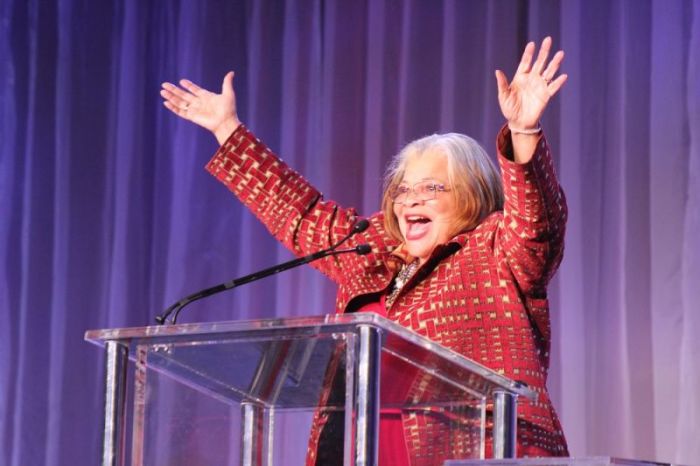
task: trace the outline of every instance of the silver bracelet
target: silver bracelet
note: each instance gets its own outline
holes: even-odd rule
[[[531,135],[538,134],[542,132],[542,128],[539,122],[538,123],[536,128],[528,129],[523,129],[513,128],[509,123],[508,126],[509,129],[512,134],[518,134]]]

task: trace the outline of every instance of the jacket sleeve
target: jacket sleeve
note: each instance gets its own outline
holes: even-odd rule
[[[497,242],[497,248],[506,261],[520,288],[526,297],[541,298],[546,297],[546,286],[556,270],[562,259],[567,211],[565,196],[556,178],[551,153],[545,137],[541,135],[534,155],[528,163],[518,164],[512,161],[512,150],[509,130],[505,126],[499,134],[497,142],[499,164],[501,168],[504,192],[504,208],[503,223]]]
[[[355,209],[343,209],[333,202],[324,200],[322,195],[299,174],[290,168],[246,128],[242,124],[217,151],[205,168],[232,191],[245,206],[262,222],[274,237],[297,256],[303,256],[329,247],[348,234],[358,219]],[[310,264],[338,283],[351,268],[371,266],[377,259],[376,255],[387,250],[382,216],[378,214],[368,218],[370,226],[366,231],[351,238],[342,247],[351,247],[368,242],[373,252],[365,256],[347,254],[324,258]]]

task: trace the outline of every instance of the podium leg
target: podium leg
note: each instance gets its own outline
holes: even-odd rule
[[[355,425],[356,439],[356,466],[376,466],[378,462],[378,448],[380,379],[381,335],[378,329],[368,326],[359,326],[359,349],[356,361],[357,386],[356,405],[356,421]]]
[[[496,391],[494,394],[494,416],[493,439],[493,457],[497,459],[512,458],[516,458],[517,434],[517,395],[503,391]]]
[[[125,416],[126,372],[128,361],[128,347],[114,341],[107,341],[105,345],[106,366],[105,375],[104,424],[103,433],[103,441],[102,466],[123,466],[124,462],[125,428]]]
[[[244,402],[241,406],[242,428],[241,460],[240,462],[241,466],[263,466],[263,451],[265,415],[264,410],[261,406],[248,402]]]

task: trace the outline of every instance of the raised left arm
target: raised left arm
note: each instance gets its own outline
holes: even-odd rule
[[[514,162],[512,154],[514,149],[510,135],[511,131],[505,125],[498,137],[498,159],[502,174],[504,193],[504,209],[503,222],[499,231],[497,242],[498,253],[502,254],[519,287],[526,297],[544,297],[547,285],[562,259],[567,210],[566,199],[556,177],[551,151],[544,136],[540,134],[536,141],[530,161],[523,163]]]

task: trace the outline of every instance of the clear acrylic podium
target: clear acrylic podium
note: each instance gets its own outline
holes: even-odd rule
[[[85,339],[106,349],[103,466],[205,464],[262,466],[303,464],[310,433],[318,421],[319,412],[335,416],[341,426],[337,448],[343,465],[376,465],[380,410],[407,416],[429,413],[440,419],[450,438],[461,444],[462,458],[484,459],[487,403],[493,410],[494,458],[515,457],[516,397],[536,398],[535,392],[445,348],[393,322],[372,313],[316,317],[192,324],[87,331]]]

